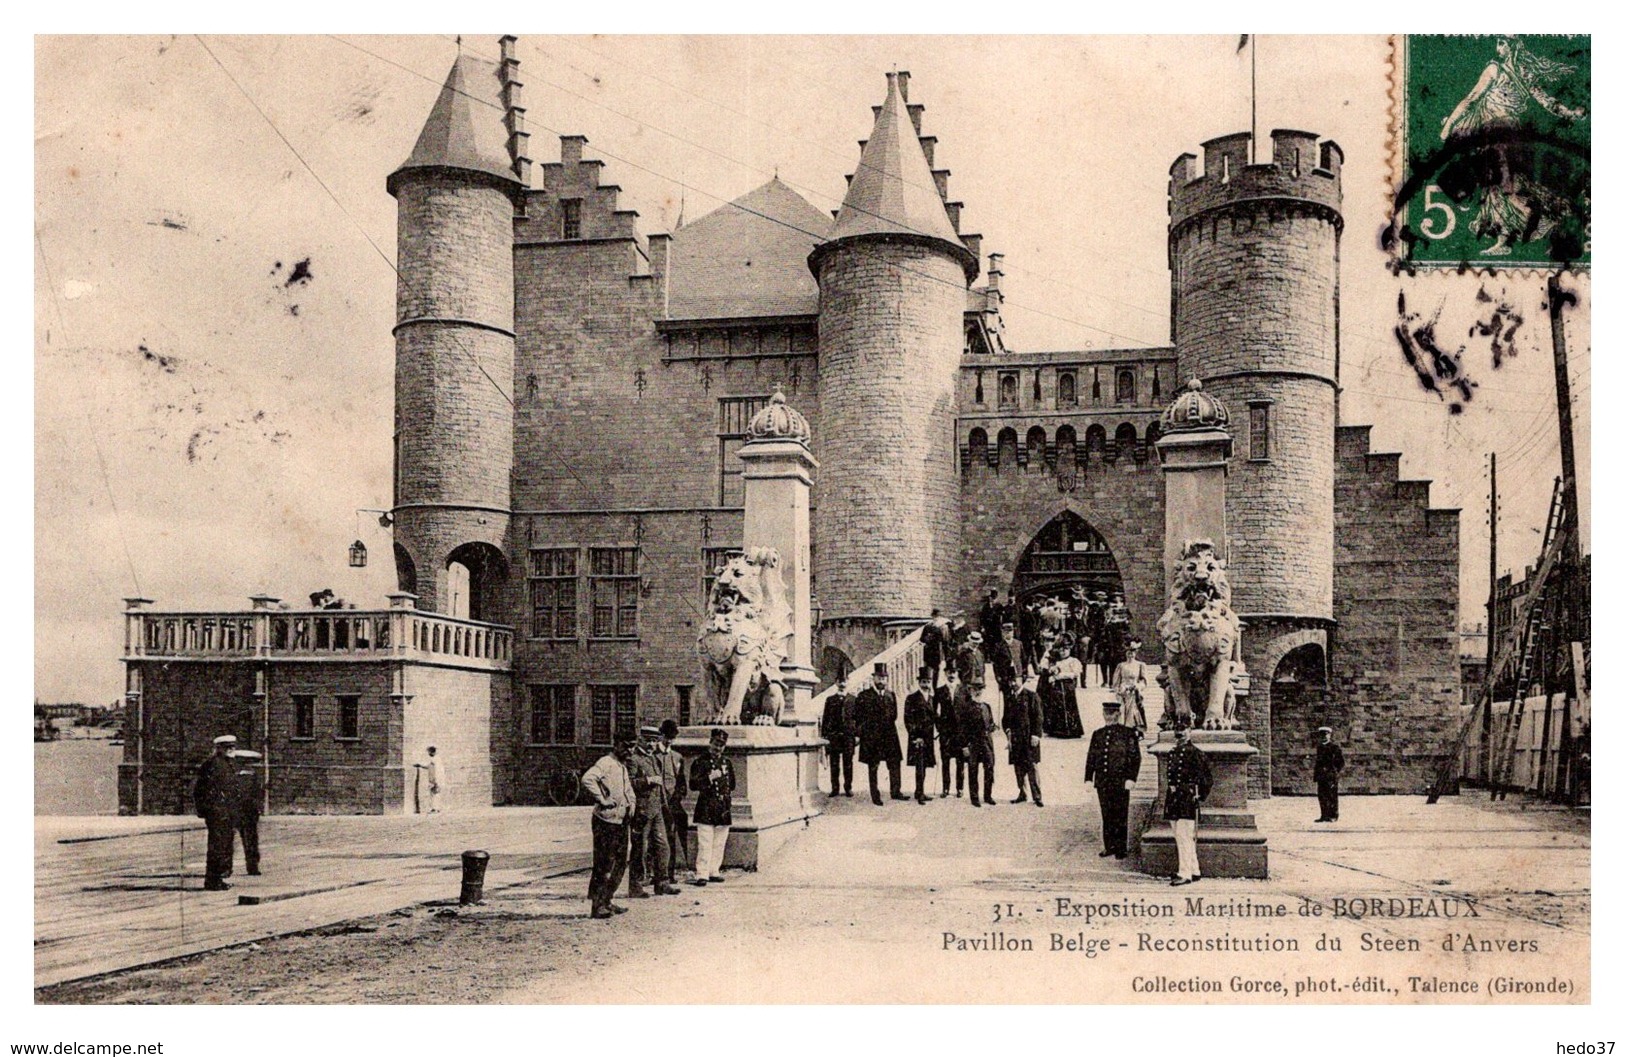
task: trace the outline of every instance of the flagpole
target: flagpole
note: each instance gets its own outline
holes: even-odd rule
[[[1257,108],[1257,78],[1256,49],[1257,34],[1249,35],[1251,67],[1251,108],[1252,120],[1251,159],[1252,164],[1257,164],[1258,131]]]

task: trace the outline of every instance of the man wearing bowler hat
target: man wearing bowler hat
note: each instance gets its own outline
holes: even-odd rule
[[[1317,746],[1314,773],[1320,807],[1320,817],[1314,820],[1319,823],[1334,822],[1339,819],[1339,777],[1344,765],[1344,757],[1340,747],[1333,742],[1331,727],[1322,726],[1317,729]]]
[[[224,879],[232,870],[234,854],[234,788],[237,768],[230,755],[237,743],[236,737],[228,734],[214,738],[212,755],[200,765],[193,791],[194,808],[197,816],[205,820],[208,833],[204,889],[211,891],[229,890],[231,886]]]

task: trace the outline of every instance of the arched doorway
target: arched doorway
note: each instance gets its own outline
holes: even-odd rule
[[[1017,564],[1012,590],[1019,611],[1026,612],[1029,603],[1048,598],[1072,599],[1076,590],[1091,595],[1100,590],[1109,598],[1123,591],[1123,581],[1115,559],[1101,534],[1077,513],[1069,510],[1059,514],[1043,527],[1024,550]]]
[[[487,543],[469,543],[456,548],[447,558],[447,598],[443,611],[448,615],[481,622],[504,624],[509,623],[506,614],[505,594],[508,578],[507,562],[499,550]]]
[[[1320,642],[1306,642],[1287,651],[1269,676],[1268,711],[1271,792],[1276,794],[1301,795],[1314,790],[1313,765],[1317,741],[1314,730],[1321,725],[1331,726],[1339,740],[1345,736],[1346,717],[1327,687],[1326,652]]]

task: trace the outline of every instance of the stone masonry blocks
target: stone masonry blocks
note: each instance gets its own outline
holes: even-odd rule
[[[955,391],[963,342],[965,276],[959,260],[941,248],[867,239],[834,247],[821,262],[819,330],[822,488],[816,511],[819,595],[826,619],[927,615],[933,606],[948,606],[957,600],[960,559],[959,501],[955,441]]]

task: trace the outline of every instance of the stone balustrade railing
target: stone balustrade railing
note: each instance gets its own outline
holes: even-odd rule
[[[512,668],[512,628],[423,612],[400,603],[386,610],[289,610],[265,608],[231,612],[154,612],[145,610],[145,600],[132,600],[126,612],[125,658],[228,659],[236,658],[377,660],[404,659],[504,670]]]
[[[884,650],[852,669],[848,676],[848,691],[854,695],[869,684],[877,662],[884,665],[890,677],[889,685],[900,701],[915,688],[915,674],[923,664],[923,646],[919,640],[924,621],[898,621],[888,627],[888,632],[896,636],[896,640]],[[825,703],[835,688],[831,684],[813,697],[807,716],[798,716],[798,721],[818,723],[822,716]]]

